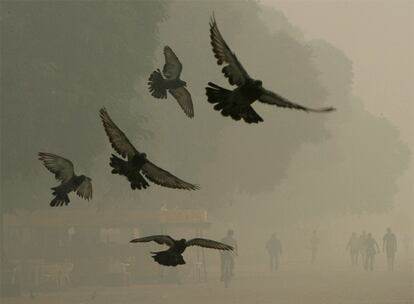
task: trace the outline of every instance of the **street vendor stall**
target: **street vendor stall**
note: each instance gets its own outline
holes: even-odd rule
[[[190,238],[203,235],[205,230],[209,227],[206,210],[127,211],[119,209],[108,209],[100,212],[93,208],[49,208],[29,212],[18,212],[4,216],[4,232],[5,254],[15,267],[22,285],[28,288],[59,288],[70,285],[102,284],[107,285],[124,285],[134,282],[179,282],[181,276],[190,276],[199,280],[206,280],[206,270],[204,250],[197,247],[188,258],[188,264],[180,268],[178,275],[176,270],[165,270],[152,261],[148,251],[159,250],[158,244],[147,244],[140,246],[128,243],[132,238],[150,234],[168,234]]]

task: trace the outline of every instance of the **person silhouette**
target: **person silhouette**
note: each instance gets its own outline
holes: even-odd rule
[[[383,238],[383,246],[382,250],[386,253],[387,261],[387,267],[388,271],[393,271],[394,267],[394,264],[395,254],[397,250],[397,240],[395,235],[391,230],[391,228],[387,228],[387,231]]]
[[[353,232],[347,244],[346,249],[348,251],[349,251],[351,259],[351,265],[354,266],[358,264],[359,246],[359,240],[355,232]]]
[[[232,252],[226,252],[222,251],[220,254],[221,260],[221,280],[223,280],[226,271],[226,267],[227,263],[229,264],[231,276],[234,276],[235,261],[234,260],[238,253],[238,247],[237,242],[234,238],[234,232],[231,228],[227,231],[227,235],[220,241],[231,246],[234,248]]]
[[[364,229],[359,237],[359,246],[358,244],[359,250],[359,254],[361,257],[361,263],[363,267],[365,267],[366,251],[366,243],[367,235],[365,230]]]
[[[273,233],[271,237],[267,242],[266,244],[266,248],[268,252],[270,260],[270,270],[271,272],[276,271],[278,270],[279,262],[279,258],[282,254],[282,246],[281,241],[277,238],[275,233]]]
[[[365,270],[370,271],[374,271],[375,255],[380,252],[379,247],[377,241],[373,238],[371,233],[368,233],[365,243],[366,252],[365,255],[365,262],[364,266]]]

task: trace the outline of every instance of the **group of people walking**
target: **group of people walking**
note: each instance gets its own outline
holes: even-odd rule
[[[374,269],[376,255],[380,253],[380,247],[371,233],[367,233],[365,230],[358,236],[356,232],[353,232],[347,244],[346,249],[349,252],[352,266],[356,266],[360,263],[366,271],[373,271]],[[237,242],[234,238],[234,230],[229,230],[226,235],[221,241],[229,244],[235,248],[234,252],[221,252],[221,266],[222,280],[225,275],[227,266],[231,276],[234,276],[234,259],[237,254]],[[277,271],[279,267],[279,260],[283,253],[282,243],[275,233],[273,233],[266,243],[266,247],[269,257],[269,268],[271,272]],[[387,228],[385,235],[383,236],[382,251],[386,255],[387,261],[387,269],[393,272],[395,256],[397,251],[397,240],[396,235],[392,232],[391,228]],[[319,239],[315,230],[313,231],[310,239],[311,257],[311,263],[313,264],[316,260],[319,243]]]
[[[372,235],[372,233],[368,233],[364,230],[359,237],[353,232],[347,244],[346,249],[350,253],[351,261],[351,265],[354,266],[358,265],[358,261],[360,257],[363,266],[365,270],[370,271],[374,271],[375,258],[376,254],[380,254],[380,248],[376,240]],[[394,263],[395,255],[397,251],[397,240],[395,234],[391,230],[391,228],[387,228],[387,231],[383,238],[383,242],[382,251],[386,254],[387,260],[387,269],[392,272],[394,268]]]

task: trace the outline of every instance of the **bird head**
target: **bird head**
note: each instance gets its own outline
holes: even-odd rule
[[[259,87],[263,86],[262,85],[262,81],[260,80],[255,80],[254,84]]]
[[[147,158],[147,157],[146,153],[142,153],[141,155],[143,158]]]

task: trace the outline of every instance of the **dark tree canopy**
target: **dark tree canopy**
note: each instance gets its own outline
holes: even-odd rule
[[[39,150],[57,153],[64,150],[82,169],[91,170],[92,158],[106,147],[97,113],[100,107],[116,108],[118,114],[130,114],[130,101],[138,95],[134,88],[137,81],[145,77],[151,69],[154,50],[158,44],[157,25],[165,16],[165,5],[158,1],[115,2],[111,1],[45,1],[2,2],[1,57],[2,66],[1,91],[2,108],[1,125],[1,178],[3,186],[2,197],[8,207],[33,207],[42,205],[31,185],[35,182],[39,166],[35,156]],[[140,118],[145,117],[143,113],[123,122],[132,128],[136,128]],[[25,187],[24,192],[15,191]]]

